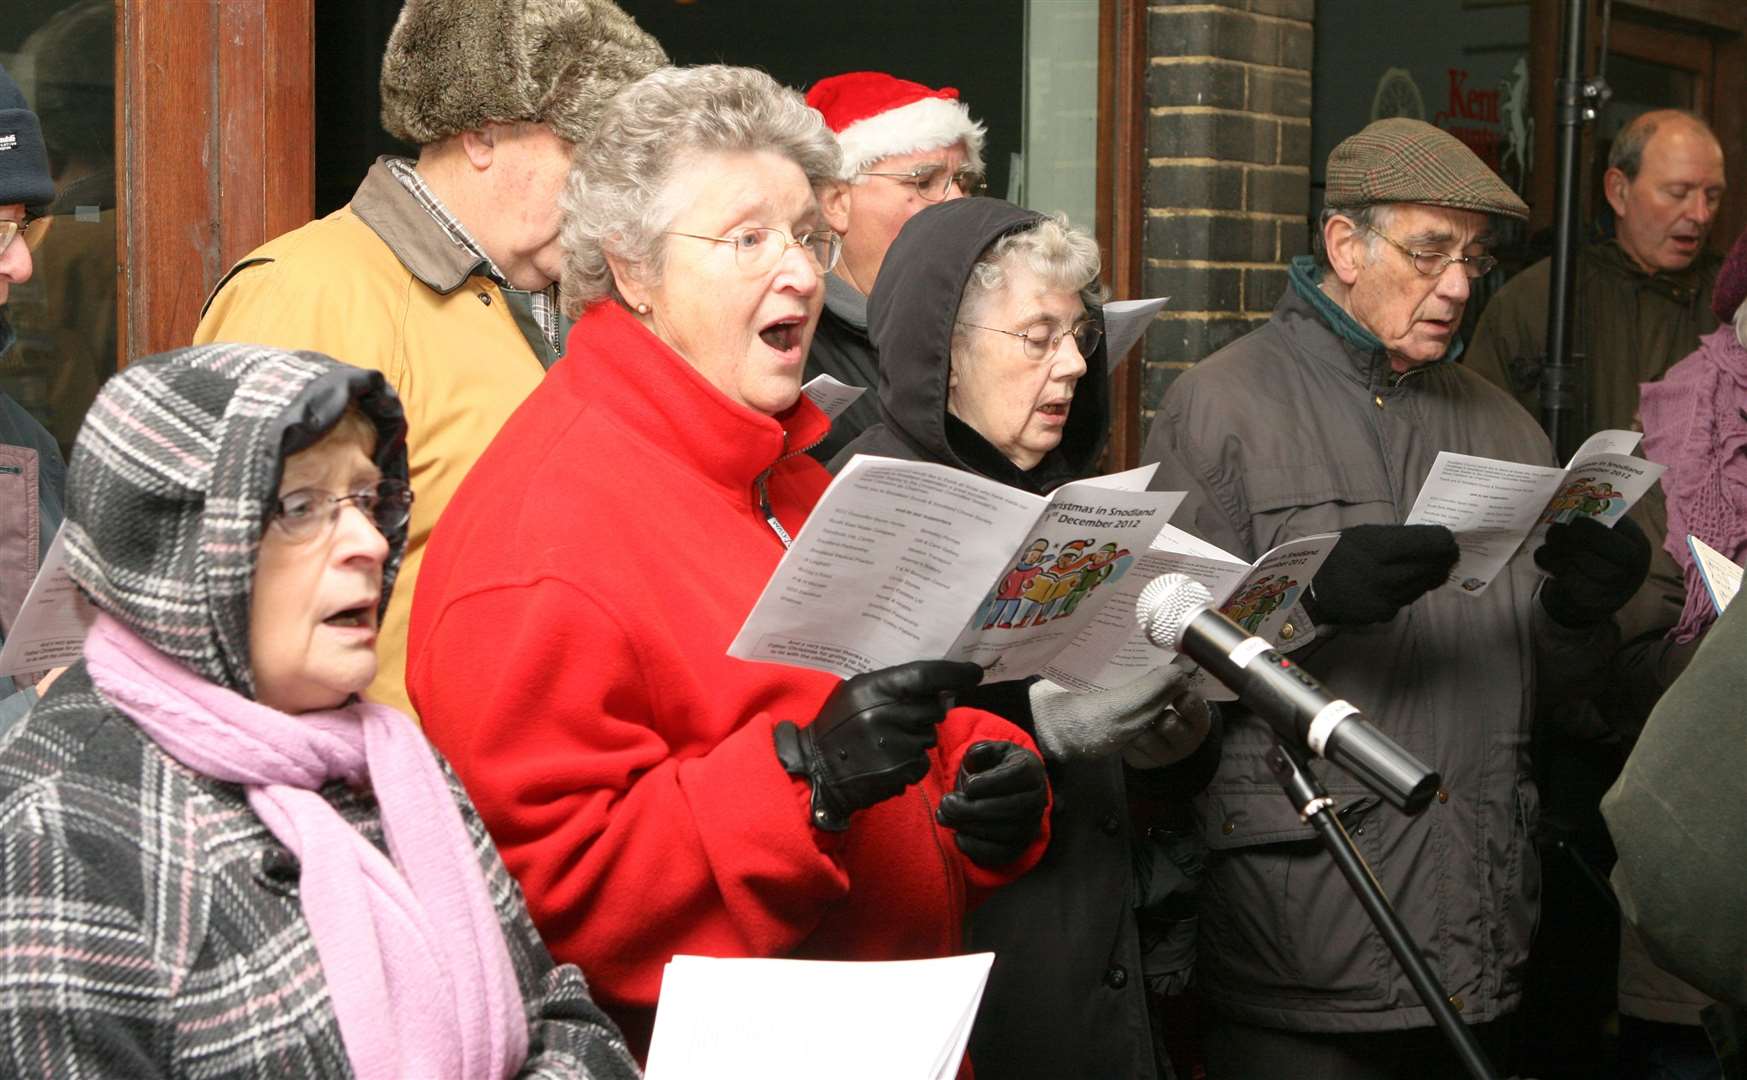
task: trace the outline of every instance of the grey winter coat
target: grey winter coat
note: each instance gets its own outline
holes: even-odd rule
[[[1537,914],[1540,874],[1531,837],[1538,809],[1527,756],[1539,674],[1572,678],[1613,651],[1614,628],[1569,632],[1547,618],[1535,598],[1537,573],[1526,550],[1479,596],[1444,587],[1430,592],[1383,625],[1318,629],[1318,639],[1295,655],[1301,664],[1444,777],[1438,799],[1418,818],[1406,819],[1337,769],[1316,763],[1356,843],[1469,1023],[1496,1019],[1515,1008]],[[1360,525],[1403,523],[1440,449],[1542,465],[1552,463],[1548,442],[1530,417],[1501,390],[1447,359],[1393,378],[1385,355],[1339,335],[1297,287],[1290,284],[1268,323],[1188,371],[1170,387],[1151,428],[1143,459],[1161,463],[1153,487],[1190,493],[1173,522],[1248,560],[1289,539]],[[1200,987],[1216,1010],[1243,1022],[1303,1032],[1368,1032],[1430,1025],[1429,1015],[1339,874],[1263,764],[1274,739],[1267,727],[1239,710],[1230,710],[1220,769],[1197,806],[1212,854],[1201,895]]]

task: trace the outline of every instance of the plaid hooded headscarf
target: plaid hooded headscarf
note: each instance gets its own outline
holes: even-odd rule
[[[253,578],[260,541],[275,506],[285,458],[320,441],[354,401],[379,433],[374,458],[385,479],[407,480],[404,410],[379,372],[347,366],[321,353],[213,343],[136,360],[104,385],[78,434],[69,469],[65,534],[71,577],[98,607],[157,649],[214,683],[254,699],[249,633]],[[404,528],[390,536],[379,610],[386,607],[407,540]]]

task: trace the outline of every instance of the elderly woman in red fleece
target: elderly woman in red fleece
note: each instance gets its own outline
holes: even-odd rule
[[[841,240],[825,226],[816,191],[837,172],[838,148],[802,98],[757,71],[717,66],[661,70],[624,90],[607,109],[594,142],[580,154],[565,197],[565,288],[578,318],[565,355],[478,462],[435,532],[421,576],[410,632],[409,687],[429,734],[465,780],[555,955],[583,962],[597,996],[643,1050],[664,964],[673,954],[878,960],[934,957],[959,951],[964,914],[982,893],[1026,871],[1043,851],[1048,790],[1043,766],[1026,734],[993,714],[949,705],[979,681],[977,666],[925,660],[842,680],[817,671],[729,659],[725,650],[829,479],[804,451],[825,436],[829,420],[799,392],[802,367]]]

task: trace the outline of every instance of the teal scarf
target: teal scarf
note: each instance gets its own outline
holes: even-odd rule
[[[1309,303],[1329,329],[1343,340],[1363,351],[1373,353],[1384,351],[1383,343],[1319,287],[1322,273],[1311,256],[1297,256],[1291,260],[1289,267],[1289,281],[1299,296]],[[1463,352],[1464,343],[1460,337],[1456,335],[1445,355],[1434,363],[1454,362]]]

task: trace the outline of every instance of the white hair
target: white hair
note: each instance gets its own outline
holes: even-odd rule
[[[974,319],[986,299],[1006,286],[1009,271],[1020,266],[1029,269],[1051,290],[1073,291],[1088,295],[1089,302],[1096,303],[1101,257],[1096,241],[1084,230],[1070,225],[1064,213],[1039,219],[1034,227],[1006,234],[990,245],[977,260],[961,294],[958,317],[969,315]],[[955,328],[955,338],[964,332]]]
[[[807,106],[800,94],[782,86],[765,73],[741,66],[664,67],[625,87],[607,104],[591,141],[577,150],[562,197],[563,298],[573,317],[586,306],[615,292],[608,254],[628,262],[653,281],[659,279],[665,229],[683,207],[673,205],[672,183],[685,163],[707,153],[772,152],[793,161],[815,187],[838,175],[840,148],[817,111]]]

